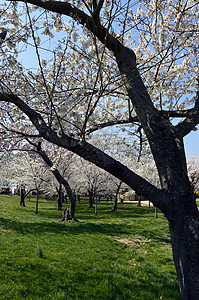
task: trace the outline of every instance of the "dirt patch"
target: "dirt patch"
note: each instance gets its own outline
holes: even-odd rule
[[[141,244],[147,242],[151,241],[150,240],[144,237],[140,236],[137,236],[133,237],[133,239],[134,241],[129,240],[128,238],[114,237],[114,241],[115,240],[129,247],[131,247],[135,249],[140,249]]]

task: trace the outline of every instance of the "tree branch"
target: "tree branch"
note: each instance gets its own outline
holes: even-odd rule
[[[164,165],[159,163],[159,160],[168,160],[172,157],[173,150],[177,145],[174,137],[172,134],[172,127],[170,123],[162,117],[159,111],[155,107],[151,99],[146,87],[143,82],[136,64],[136,57],[134,51],[124,46],[119,40],[109,33],[107,29],[100,24],[99,17],[97,23],[93,16],[89,16],[82,11],[67,2],[54,1],[50,0],[20,0],[21,1],[33,4],[53,12],[56,12],[71,17],[87,28],[91,32],[111,51],[112,51],[117,61],[118,66],[128,93],[128,95],[132,102],[133,106],[149,141],[151,149],[160,173],[162,176],[161,182],[165,181],[165,187],[167,186],[166,181],[171,182],[168,170]],[[180,126],[178,131],[180,135],[186,135],[198,122],[197,114],[193,113],[192,118],[188,117],[186,122],[184,122],[182,127],[183,133],[180,134]],[[172,167],[177,161],[176,156],[170,164]],[[165,148],[165,143],[168,143],[174,147]],[[192,120],[191,125],[187,124]],[[178,158],[180,154],[176,154]],[[13,0],[18,2],[19,0]]]
[[[98,5],[96,0],[93,0],[94,14],[95,16],[99,17],[100,11],[102,8],[104,1],[105,0],[99,0],[99,1]]]
[[[118,40],[108,33],[107,29],[103,26],[102,25],[98,26],[99,25],[97,22],[97,26],[93,23],[93,18],[85,13],[81,10],[67,2],[65,2],[49,0],[42,1],[44,0],[13,0],[13,2],[20,2],[29,3],[43,8],[47,10],[69,16],[76,20],[80,24],[84,26],[90,31],[97,36],[98,39],[111,51],[113,51],[115,56],[117,56],[119,48],[123,46],[122,45]],[[100,1],[97,6],[96,9],[98,11],[100,10],[103,4],[103,1]]]
[[[107,122],[93,125],[93,126],[86,131],[87,134],[91,133],[100,129],[116,125],[121,125],[126,124],[126,125],[134,123],[136,123],[140,124],[140,122],[137,116],[131,116],[127,119],[119,120],[111,120]],[[159,112],[161,116],[162,116],[165,118],[183,118],[187,117],[191,115],[192,111],[193,110],[190,109],[186,110],[182,110],[170,111],[166,111],[162,110]]]
[[[177,170],[180,165],[186,175],[184,157],[184,153],[181,148],[173,131],[173,127],[167,118],[164,118],[155,106],[140,75],[136,62],[136,57],[134,51],[129,48],[122,45],[119,40],[109,33],[107,29],[98,22],[96,22],[94,18],[89,16],[79,9],[66,2],[47,0],[21,0],[44,8],[50,11],[59,13],[71,17],[84,26],[97,37],[99,41],[103,43],[115,56],[123,81],[136,113],[147,137],[157,166],[162,186],[166,189],[171,190],[175,187],[180,187],[183,181]],[[124,166],[104,154],[104,153],[85,142],[78,141],[65,135],[58,137],[57,134],[48,127],[40,115],[28,107],[25,111],[23,110],[25,103],[22,104],[20,99],[16,99],[15,103],[18,107],[27,114],[40,133],[45,139],[65,148],[94,163],[118,178],[122,180],[125,178],[125,182],[139,193],[151,198],[155,197],[157,190],[148,183]],[[189,132],[193,125],[198,124],[198,114],[195,109],[187,118],[182,127],[184,133]],[[167,160],[167,164],[162,163]]]
[[[192,131],[195,127],[195,126],[199,124],[199,92],[197,92],[197,95],[195,100],[195,104],[194,108],[189,110],[189,114],[188,115],[184,121],[175,126],[175,130],[179,138],[183,138],[184,137]]]
[[[37,135],[25,133],[24,132],[15,130],[8,127],[1,123],[0,122],[0,126],[1,126],[6,130],[17,135],[18,136],[28,138],[37,138],[41,136],[39,135]],[[3,134],[3,132],[0,132],[0,134]],[[4,134],[6,133],[5,131]]]
[[[139,122],[138,118],[135,116],[136,117],[131,117],[125,120],[111,120],[107,122],[99,124],[96,124],[87,130],[86,133],[89,134],[100,129],[101,129],[112,126],[116,125],[131,124],[135,122]]]
[[[105,170],[117,178],[121,180],[133,189],[139,194],[141,194],[150,200],[153,204],[159,208],[164,212],[165,203],[164,200],[166,191],[157,188],[122,164],[100,150],[96,148],[92,145],[84,141],[77,140],[66,135],[58,136],[57,133],[48,127],[41,115],[32,109],[21,99],[19,97],[12,94],[0,94],[0,101],[9,102],[14,104],[23,112],[27,115],[42,137],[50,142],[75,153],[79,156],[93,163],[99,167]]]

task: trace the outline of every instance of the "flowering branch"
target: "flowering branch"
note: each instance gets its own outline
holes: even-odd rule
[[[33,124],[37,129],[42,137],[50,142],[55,144],[75,153],[81,157],[93,163],[99,167],[105,170],[128,185],[138,193],[144,196],[148,197],[153,204],[158,207],[163,211],[166,204],[164,200],[166,191],[157,188],[141,177],[108,155],[103,152],[92,145],[84,141],[80,141],[69,136],[65,134],[60,136],[46,124],[41,115],[32,109],[20,98],[12,94],[4,94],[0,93],[0,101],[9,102],[14,104],[22,111],[27,115]]]

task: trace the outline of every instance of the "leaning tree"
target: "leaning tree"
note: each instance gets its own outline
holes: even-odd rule
[[[62,210],[62,185],[63,185],[66,193],[69,198],[70,202],[70,208],[66,209],[68,219],[63,218],[66,221],[77,221],[75,218],[75,213],[76,199],[68,180],[71,176],[72,173],[69,168],[73,161],[71,153],[67,151],[63,151],[64,149],[56,147],[56,145],[52,144],[46,143],[42,145],[41,141],[33,142],[27,139],[29,144],[23,147],[24,150],[32,152],[37,153],[43,161],[49,168],[54,177],[59,184],[59,188],[57,188],[58,194],[58,210]],[[29,146],[32,145],[32,147]]]
[[[1,40],[1,108],[0,112],[2,131],[5,136],[8,130],[21,136],[41,137],[59,146],[69,150],[107,171],[147,198],[165,214],[169,224],[173,253],[182,299],[199,299],[199,218],[193,188],[188,178],[183,138],[195,128],[199,121],[199,91],[196,87],[198,78],[198,1],[191,0],[161,1],[140,0],[136,2],[130,0],[126,1],[97,0],[83,1],[27,0],[15,0],[2,5],[1,16],[2,35]],[[140,149],[147,146],[147,141],[156,164],[162,188],[156,187],[129,169],[122,163],[109,156],[103,151],[86,141],[87,135],[95,130],[118,124],[117,138],[121,130],[120,144],[128,143],[129,147],[138,147],[136,137],[140,143]],[[23,66],[22,54],[30,47],[36,51],[34,55],[32,50],[27,54],[37,60],[34,67],[26,61]],[[172,122],[173,118],[180,118],[180,122]],[[31,124],[35,126],[35,131]]]

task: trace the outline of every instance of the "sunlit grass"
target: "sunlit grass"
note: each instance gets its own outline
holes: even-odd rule
[[[141,299],[145,300],[160,299],[170,300],[179,299],[178,286],[173,261],[167,222],[162,214],[158,212],[158,219],[154,219],[154,210],[143,207],[139,208],[132,204],[119,204],[118,213],[110,213],[111,203],[99,203],[98,208],[98,215],[94,216],[94,211],[88,208],[88,203],[82,203],[77,206],[76,216],[79,222],[64,224],[58,222],[61,218],[61,212],[57,212],[57,202],[40,200],[39,207],[39,214],[35,215],[35,200],[26,201],[26,207],[19,207],[19,197],[0,196],[0,299],[69,299]]]

